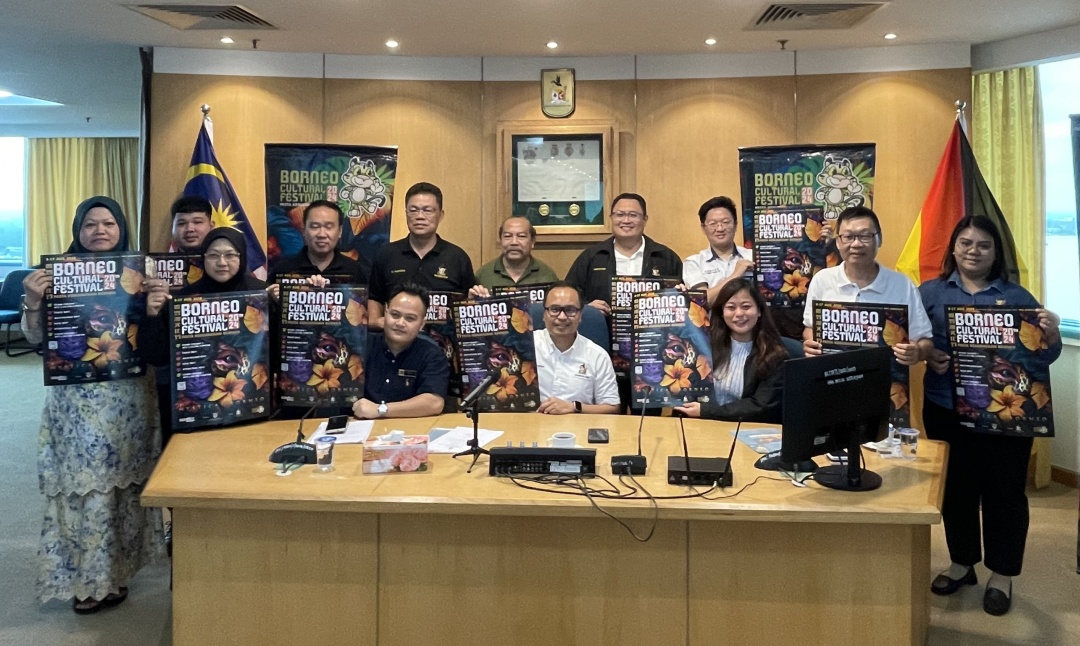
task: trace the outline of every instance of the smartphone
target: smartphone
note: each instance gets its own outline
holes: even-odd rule
[[[349,419],[349,415],[339,415],[337,416],[333,416],[328,419],[327,427],[325,432],[328,434],[340,434],[344,433],[347,427]]]
[[[605,428],[590,428],[588,431],[588,443],[609,443],[609,431]]]

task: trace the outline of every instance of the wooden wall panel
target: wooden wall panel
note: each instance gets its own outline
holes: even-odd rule
[[[826,143],[873,142],[877,144],[877,160],[874,209],[882,220],[883,242],[878,259],[884,266],[893,267],[904,245],[928,191],[953,125],[956,99],[971,102],[971,77],[969,68],[906,72],[866,74],[844,74],[800,77],[798,87],[799,137],[801,141]]]
[[[199,107],[205,103],[211,106],[216,154],[239,197],[257,235],[265,241],[265,191],[263,149],[265,143],[322,142],[323,83],[322,79],[307,79],[156,74],[153,79],[151,137],[151,209],[150,238],[152,251],[164,249],[171,235],[170,204],[181,192],[186,181],[186,172],[202,119]]]
[[[650,214],[646,234],[667,245],[683,258],[706,247],[707,241],[700,229],[697,213],[699,206],[710,197],[723,194],[732,197],[741,208],[738,161],[738,148],[742,146],[779,145],[794,143],[793,79],[786,77],[668,80],[640,81],[638,85],[637,191],[647,200]],[[741,225],[735,241],[741,243]]]
[[[481,258],[480,223],[482,183],[481,178],[481,82],[431,82],[356,80],[326,80],[326,142],[342,144],[398,145],[399,156],[395,195],[399,198],[395,204],[391,240],[407,235],[404,196],[409,186],[420,181],[432,182],[443,190],[445,217],[438,231],[442,237],[464,248],[478,267]]]
[[[633,180],[633,144],[636,125],[635,86],[633,81],[581,81],[577,83],[577,105],[574,114],[567,118],[555,120],[546,118],[540,110],[539,78],[536,82],[485,82],[484,87],[483,124],[484,150],[483,173],[482,259],[477,266],[498,256],[497,230],[500,222],[508,216],[507,206],[499,201],[497,175],[499,168],[500,145],[496,138],[498,121],[519,120],[535,120],[553,124],[572,124],[576,121],[594,119],[613,120],[621,149],[630,148],[629,159],[624,151],[620,164],[622,176],[619,184],[624,187]],[[585,244],[548,243],[537,247],[533,253],[553,268],[560,276],[564,275]]]

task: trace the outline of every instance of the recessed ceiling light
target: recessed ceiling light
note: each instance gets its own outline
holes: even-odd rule
[[[552,40],[553,41],[549,41],[546,45],[547,48],[551,49],[555,49],[559,46],[557,42]]]
[[[12,92],[4,90],[0,90],[0,98],[8,98],[12,96],[13,94]]]
[[[385,45],[389,48],[397,48],[399,45],[398,41],[397,41],[393,39],[390,39],[385,42]]]
[[[234,44],[234,40],[230,37],[226,36],[222,38],[221,38],[220,42],[223,44]]]
[[[893,33],[888,33],[883,36],[887,40],[892,40],[897,38],[897,34]]]
[[[715,38],[710,37],[705,39],[704,43],[708,46],[714,46],[717,42]]]

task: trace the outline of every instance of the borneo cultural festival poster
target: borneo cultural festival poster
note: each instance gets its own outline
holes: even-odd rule
[[[823,234],[823,225],[830,222],[835,236],[836,219],[844,209],[854,206],[871,207],[874,186],[875,144],[845,144],[740,148],[740,177],[742,197],[744,245],[753,249],[755,261],[755,278],[759,289],[771,307],[803,308],[810,281],[817,272],[841,262],[833,240]]]
[[[658,292],[635,293],[633,297],[632,320],[632,407],[654,408],[681,405],[688,402],[709,402],[714,397],[712,380],[711,351],[706,293],[702,291],[684,291],[666,289]]]
[[[429,306],[427,310],[423,331],[439,346],[447,360],[450,369],[448,389],[448,398],[458,398],[462,396],[462,371],[461,354],[457,344],[453,312],[454,305],[464,299],[464,294],[457,292],[451,292],[431,291],[429,295]]]
[[[676,287],[682,280],[675,278],[642,278],[626,276],[611,277],[611,296],[610,300],[611,312],[611,357],[616,376],[623,377],[629,376],[632,357],[631,336],[633,324],[633,296],[638,293],[653,292]]]
[[[202,263],[202,257],[197,254],[151,253],[147,255],[146,274],[148,278],[158,278],[166,281],[170,292],[174,294],[198,281],[203,276]]]
[[[543,305],[545,300],[547,291],[551,284],[545,283],[543,284],[515,285],[509,286],[493,286],[490,291],[493,296],[507,296],[520,295],[528,298],[531,305],[538,304]]]
[[[1046,357],[1050,347],[1039,324],[1037,309],[990,306],[946,306],[952,355],[955,390],[955,409],[961,419],[961,424],[976,431],[1011,436],[1036,437],[1054,437],[1054,432],[1049,363]]]
[[[170,346],[174,354],[172,381],[172,415],[174,430],[189,430],[229,424],[268,416],[270,411],[270,378],[267,364],[268,350],[268,295],[263,289],[207,295],[179,296],[172,300],[173,326],[170,332]]]
[[[308,285],[311,275],[307,274],[291,273],[278,273],[274,278],[276,283],[281,286],[292,285],[296,286],[301,285]],[[352,278],[349,274],[319,273],[333,285],[342,285],[349,284]]]
[[[144,375],[146,368],[137,348],[136,336],[139,322],[145,313],[145,295],[141,290],[143,280],[144,256],[139,253],[94,253],[94,254],[43,255],[42,262],[51,279],[44,293],[45,337],[44,364],[44,382],[46,386],[89,383],[120,380]]]
[[[908,309],[906,305],[887,305],[815,301],[813,314],[814,338],[822,344],[824,353],[831,353],[862,348],[887,346],[891,347],[899,343],[908,343]],[[889,423],[898,428],[910,427],[910,399],[909,395],[910,373],[909,367],[899,364],[894,355],[889,363],[892,382],[890,390],[890,412]]]
[[[456,338],[460,348],[463,374],[463,397],[467,395],[490,374],[494,378],[477,399],[478,411],[527,412],[535,410],[540,404],[539,386],[535,361],[535,353],[528,299],[521,297],[501,297],[459,302],[453,306]]]
[[[342,253],[351,258],[374,259],[378,248],[389,242],[397,163],[397,147],[387,147],[309,144],[265,144],[265,159],[267,222],[267,258],[271,269],[277,259],[296,255],[304,245],[302,236],[304,208],[313,201],[322,200],[334,202],[342,209],[345,219],[340,246]]]
[[[277,397],[280,405],[309,407],[318,403],[319,407],[350,405],[363,396],[368,337],[367,318],[367,289],[359,286],[330,286],[323,288],[306,286],[283,285],[281,293],[280,350],[281,363],[277,381]]]

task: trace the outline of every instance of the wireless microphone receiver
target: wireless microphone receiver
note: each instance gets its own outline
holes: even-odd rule
[[[641,442],[642,430],[646,409],[646,404],[649,396],[653,390],[651,386],[646,385],[645,397],[639,401],[642,403],[642,409],[637,436],[637,455],[627,455],[613,456],[611,460],[612,473],[616,475],[644,475],[647,470],[647,461],[645,457],[642,453]]]

